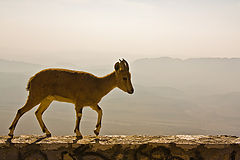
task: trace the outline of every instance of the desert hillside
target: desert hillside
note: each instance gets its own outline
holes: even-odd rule
[[[100,104],[103,110],[103,123],[101,133],[103,135],[108,134],[124,134],[128,135],[137,134],[157,135],[176,134],[228,134],[240,136],[239,114],[240,96],[240,59],[234,58],[206,58],[186,59],[186,60],[163,57],[162,58],[140,59],[130,63],[133,84],[136,92],[131,96],[117,89],[113,91],[102,100]],[[113,66],[91,66],[85,67],[73,65],[73,67],[61,65],[55,66],[49,66],[12,61],[0,60],[0,128],[1,126],[0,135],[4,135],[8,133],[8,128],[17,111],[25,102],[28,93],[25,89],[29,78],[35,73],[45,68],[52,67],[60,67],[88,71],[100,76],[109,73],[113,70]],[[73,105],[65,103],[53,102],[44,115],[44,119],[49,129],[53,135],[72,135],[75,122],[75,115]],[[22,117],[16,129],[16,134],[42,134],[34,114],[37,107],[32,110]],[[89,108],[85,108],[83,112],[83,117],[81,125],[81,130],[84,135],[93,134],[96,121],[96,113]]]

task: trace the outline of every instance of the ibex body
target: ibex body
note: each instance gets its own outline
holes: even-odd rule
[[[42,130],[47,136],[51,136],[51,134],[45,125],[42,119],[42,115],[44,111],[48,108],[52,101],[56,100],[57,101],[67,102],[75,104],[76,118],[76,125],[74,131],[78,137],[82,137],[82,136],[79,130],[79,125],[82,115],[82,110],[84,106],[89,106],[98,113],[98,118],[96,128],[93,132],[98,135],[101,127],[102,111],[98,104],[103,97],[116,87],[130,94],[134,92],[131,82],[131,76],[129,70],[128,64],[125,60],[121,60],[114,65],[115,71],[103,77],[98,77],[86,72],[77,71],[62,69],[49,69],[43,70],[39,72],[29,80],[27,88],[29,91],[29,95],[26,104],[20,109],[18,111],[9,129],[10,129],[9,136],[13,136],[14,130],[19,119],[23,114],[32,109],[36,105],[40,104],[35,114]]]

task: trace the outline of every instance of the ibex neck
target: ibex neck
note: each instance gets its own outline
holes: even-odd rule
[[[110,92],[110,91],[116,87],[116,77],[115,72],[113,72],[105,76],[100,78],[100,82],[99,86],[100,84],[99,88],[100,88],[103,95],[104,96]]]

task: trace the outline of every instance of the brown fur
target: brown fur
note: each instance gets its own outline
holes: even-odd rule
[[[51,134],[46,127],[42,119],[42,114],[49,106],[53,100],[72,103],[75,104],[76,116],[76,122],[75,131],[78,137],[82,136],[79,130],[79,124],[81,119],[82,113],[82,107],[89,106],[98,113],[98,121],[96,127],[95,134],[98,135],[100,130],[101,125],[102,111],[98,104],[102,98],[104,96],[110,92],[113,88],[117,87],[128,93],[133,94],[133,88],[131,82],[131,78],[126,60],[115,63],[115,71],[103,77],[98,77],[90,73],[80,71],[76,71],[64,69],[46,69],[39,72],[32,77],[30,79],[27,86],[27,90],[29,91],[29,95],[26,104],[22,108],[18,110],[17,114],[9,129],[10,129],[9,135],[12,136],[16,125],[19,119],[23,114],[31,109],[36,105],[41,104],[35,113],[38,121],[43,131],[47,136],[51,136]]]

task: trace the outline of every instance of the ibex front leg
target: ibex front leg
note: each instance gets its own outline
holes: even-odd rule
[[[79,125],[81,120],[82,114],[82,109],[83,107],[81,105],[75,104],[76,118],[76,125],[74,131],[76,133],[77,139],[81,139],[82,137],[82,135],[79,130]]]
[[[98,118],[96,128],[94,131],[94,132],[98,137],[100,130],[101,126],[102,114],[102,109],[98,106],[100,105],[95,105],[90,107],[98,113]]]

